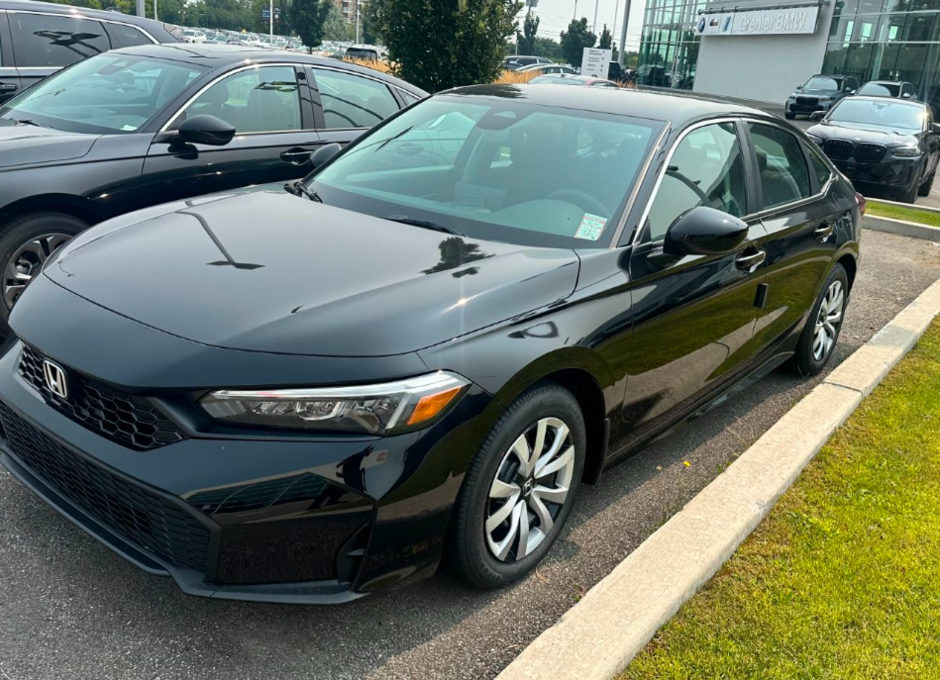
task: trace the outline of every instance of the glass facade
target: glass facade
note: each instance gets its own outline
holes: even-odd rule
[[[691,90],[694,79],[700,39],[695,29],[699,14],[705,8],[706,0],[648,0],[645,12],[638,64],[637,77],[638,84]]]
[[[938,80],[938,62],[940,55],[940,0],[839,0],[835,6],[824,62],[821,69],[823,73],[854,75],[863,83],[869,80],[900,80],[912,82],[919,98],[936,106],[940,103],[940,84]]]

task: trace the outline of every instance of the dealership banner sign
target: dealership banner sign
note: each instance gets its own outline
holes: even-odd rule
[[[806,6],[781,9],[772,9],[702,14],[697,25],[698,33],[704,35],[719,35],[742,36],[798,34],[813,34],[816,30],[819,10],[819,6]]]

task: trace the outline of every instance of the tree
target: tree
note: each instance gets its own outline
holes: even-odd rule
[[[586,17],[579,20],[572,20],[569,25],[567,32],[561,31],[561,47],[565,60],[572,65],[577,65],[581,64],[583,55],[583,49],[594,46],[596,42],[596,35],[592,33],[588,30],[588,21]]]
[[[540,19],[529,11],[526,15],[523,25],[523,33],[517,33],[517,39],[518,53],[522,55],[534,55],[535,44],[538,28],[540,23]]]
[[[327,2],[328,10],[323,24],[322,35],[322,40],[339,41],[349,41],[353,39],[351,27],[345,20],[337,5],[332,1]]]
[[[549,38],[537,36],[534,41],[533,49],[529,54],[533,56],[539,56],[548,58],[555,62],[559,62],[564,59],[564,55],[562,51],[561,46],[556,40]]]
[[[307,47],[311,48],[320,45],[323,39],[323,27],[333,4],[332,0],[292,0],[289,10],[290,25]]]
[[[605,23],[599,40],[598,47],[601,49],[611,49],[613,40],[611,32]]]
[[[516,31],[515,16],[523,6],[514,0],[373,0],[367,6],[374,31],[380,35],[389,51],[389,59],[395,74],[417,86],[432,92],[456,86],[494,81],[501,73],[505,41]]]

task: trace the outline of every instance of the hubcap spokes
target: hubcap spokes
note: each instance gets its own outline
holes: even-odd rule
[[[820,306],[815,325],[813,353],[815,360],[819,361],[831,351],[835,343],[838,328],[842,319],[844,303],[844,294],[843,287],[840,281],[834,281],[829,288]]]
[[[14,253],[8,263],[4,273],[3,299],[7,309],[11,309],[34,277],[38,274],[42,267],[53,253],[73,238],[71,235],[52,233],[39,236],[21,245]]]
[[[519,560],[532,553],[547,537],[568,497],[575,465],[575,450],[571,440],[569,428],[557,418],[543,418],[533,425],[517,438],[503,458],[489,492],[485,530],[489,550],[497,559],[507,562]]]

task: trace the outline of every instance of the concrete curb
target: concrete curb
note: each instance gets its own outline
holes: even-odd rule
[[[940,280],[925,291],[868,342],[847,359],[688,504],[642,544],[553,626],[542,633],[498,676],[497,680],[609,680],[619,674],[678,609],[714,574],[759,523],[834,432],[913,346],[940,311]]]
[[[862,227],[867,229],[938,242],[940,242],[940,228],[932,227],[912,222],[873,215],[865,215],[862,220]]]

